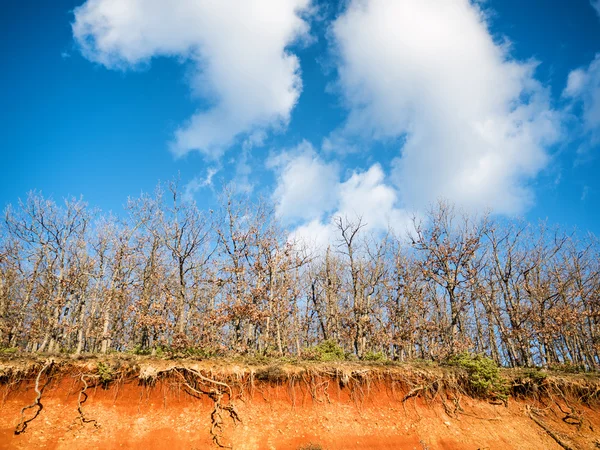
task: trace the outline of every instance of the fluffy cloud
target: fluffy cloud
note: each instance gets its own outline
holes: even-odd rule
[[[576,103],[581,104],[582,109],[581,118],[585,132],[590,135],[592,145],[600,144],[600,54],[597,54],[595,58],[587,68],[576,69],[569,74],[567,85],[563,93],[564,96],[571,99]]]
[[[268,167],[278,172],[277,186],[273,196],[276,202],[276,213],[285,223],[289,223],[303,220],[320,219],[323,214],[337,205],[339,175],[337,165],[325,162],[317,156],[311,144],[303,141],[297,148],[270,158],[267,164]]]
[[[385,176],[380,164],[375,164],[364,172],[354,172],[350,178],[339,186],[339,209],[333,216],[346,217],[350,219],[361,218],[367,229],[381,231],[391,228],[401,232],[406,228],[409,218],[406,212],[397,208],[398,196],[396,190],[385,182]]]
[[[304,142],[295,149],[270,158],[268,166],[277,172],[277,186],[274,193],[277,213],[284,223],[294,223],[296,227],[293,233],[293,238],[321,248],[335,241],[337,235],[333,221],[337,216],[353,221],[361,219],[365,227],[365,231],[382,232],[391,227],[401,233],[406,230],[410,219],[408,214],[403,210],[398,208],[398,196],[396,190],[386,182],[384,172],[380,164],[375,164],[365,171],[353,171],[345,181],[340,176],[337,164],[325,162],[316,153],[310,143]]]
[[[386,182],[384,172],[379,164],[375,164],[365,171],[356,171],[345,181],[338,183],[335,193],[338,200],[335,210],[326,215],[323,220],[314,219],[297,227],[292,234],[292,240],[300,241],[313,246],[317,249],[323,249],[329,244],[335,243],[339,238],[339,232],[336,228],[334,220],[339,217],[356,223],[360,219],[364,227],[364,231],[368,233],[381,233],[391,230],[401,236],[410,229],[411,215],[405,210],[398,208],[398,196],[396,190]]]
[[[71,28],[84,56],[109,68],[125,69],[147,64],[153,57],[162,56],[173,57],[194,63],[195,71],[191,78],[192,90],[206,99],[213,106],[198,112],[176,132],[172,149],[175,154],[181,156],[192,150],[197,150],[216,158],[238,138],[249,137],[247,141],[252,146],[266,130],[287,126],[291,111],[298,100],[302,88],[298,58],[285,49],[292,43],[308,36],[309,26],[302,16],[310,7],[310,0],[180,0],[173,2],[161,0],[89,0],[75,10],[75,20]]]
[[[508,46],[496,43],[490,34],[484,15],[476,4],[468,0],[351,0],[343,14],[332,24],[331,33],[338,60],[339,86],[350,112],[344,132],[378,139],[404,138],[400,156],[395,160],[393,178],[399,190],[401,202],[407,208],[421,208],[443,196],[468,209],[490,208],[503,213],[516,213],[527,207],[532,199],[527,183],[546,166],[549,158],[547,149],[560,138],[561,118],[550,106],[549,91],[534,78],[535,62],[516,62],[510,58]]]

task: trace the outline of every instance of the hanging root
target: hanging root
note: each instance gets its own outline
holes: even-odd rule
[[[224,421],[222,415],[223,411],[227,412],[235,425],[242,422],[235,408],[234,402],[233,392],[230,385],[204,376],[199,372],[193,369],[176,367],[171,370],[179,375],[189,395],[199,398],[203,395],[208,396],[214,403],[214,407],[211,413],[211,427],[210,431],[213,441],[218,447],[225,448],[231,448],[231,446],[222,444],[223,426]],[[228,404],[223,404],[222,399],[226,393],[229,398]],[[213,387],[207,387],[206,384],[213,385]],[[192,380],[188,375],[192,375]]]
[[[537,412],[534,407],[533,409],[531,406],[527,406],[528,416],[539,426],[556,442],[563,448],[566,450],[579,450],[575,445],[567,441],[565,437],[561,436],[550,428],[542,421],[536,416]]]
[[[413,397],[418,396],[420,392],[424,390],[427,387],[422,385],[414,388],[409,391],[402,399],[402,403],[406,402],[409,399]]]
[[[52,359],[46,362],[38,374],[36,378],[35,386],[36,398],[32,404],[24,407],[21,411],[21,421],[16,427],[14,434],[19,435],[25,432],[29,423],[35,419],[39,415],[43,408],[43,404],[41,402],[41,398],[44,390],[50,380],[49,376],[46,382],[40,389],[40,381],[42,373],[48,369],[48,370],[54,365],[54,361]],[[37,408],[34,416],[27,420],[25,420],[25,411],[33,408]]]
[[[94,377],[91,375],[87,375],[82,373],[80,378],[83,386],[79,393],[78,400],[78,408],[77,408],[79,415],[78,419],[83,427],[86,423],[92,423],[96,429],[100,427],[97,421],[98,420],[86,418],[82,408],[84,403],[87,401],[88,397],[86,391],[88,388],[88,384],[85,377]]]
[[[321,381],[319,376],[311,372],[308,374],[308,378],[302,374],[302,378],[307,387],[312,398],[314,402],[321,403],[326,399],[329,404],[331,404],[331,400],[328,392],[329,384],[329,380]],[[318,377],[319,378],[318,382],[314,379]],[[320,396],[319,391],[323,392]]]
[[[569,404],[567,400],[563,397],[567,407],[571,411],[565,410],[562,406],[558,401],[554,401],[559,409],[564,415],[562,421],[570,425],[577,426],[578,430],[580,430],[583,424],[583,417]]]
[[[457,418],[457,414],[461,414],[465,412],[460,404],[460,394],[456,393],[454,394],[450,394],[446,393],[446,398],[445,400],[443,395],[441,395],[440,398],[445,411],[448,416],[453,418]],[[452,401],[453,408],[446,402],[446,399]]]
[[[224,448],[232,448],[231,446],[222,444],[221,441],[223,429],[222,428],[223,422],[222,411],[227,411],[234,424],[241,421],[233,405],[232,404],[222,405],[221,401],[223,394],[222,392],[212,392],[210,397],[214,402],[214,408],[211,414],[211,434],[213,438],[213,442],[219,447]]]

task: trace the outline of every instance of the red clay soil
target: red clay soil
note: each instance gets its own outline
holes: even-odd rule
[[[427,402],[417,396],[402,402],[405,393],[395,391],[393,383],[380,382],[371,384],[358,395],[334,382],[316,392],[303,383],[289,383],[257,382],[252,392],[244,392],[244,401],[237,400],[237,410],[243,423],[235,425],[229,417],[225,417],[221,443],[237,449],[267,449],[296,450],[312,444],[314,449],[508,449],[531,450],[563,448],[528,415],[526,403],[513,400],[506,407],[464,397],[459,400],[464,412],[453,417],[447,414],[439,401]],[[21,435],[15,435],[14,431],[21,418],[21,408],[32,403],[36,396],[33,381],[4,385],[0,389],[3,400],[0,409],[0,449],[198,449],[218,448],[211,439],[211,413],[214,403],[208,398],[193,398],[174,380],[160,380],[152,387],[141,385],[138,378],[112,384],[107,390],[100,387],[88,389],[89,397],[83,406],[85,417],[98,421],[98,428],[92,422],[82,425],[78,418],[77,405],[81,383],[78,377],[65,374],[58,380],[52,381],[42,395],[43,410]],[[581,426],[569,425],[561,420],[564,415],[555,405],[545,405],[538,404],[539,419],[555,433],[568,439],[574,449],[597,448],[594,440],[599,436],[592,429],[600,430],[600,413],[582,405],[577,406],[585,420]],[[29,418],[35,410],[30,408],[25,414]]]

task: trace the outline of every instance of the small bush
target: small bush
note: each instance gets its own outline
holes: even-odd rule
[[[136,344],[131,351],[134,355],[140,355],[144,356],[149,355],[151,354],[152,350],[151,348],[145,347],[140,344]]]
[[[304,359],[314,360],[327,362],[330,361],[341,361],[345,360],[345,354],[343,349],[333,340],[326,340],[313,347],[304,350],[303,355]]]
[[[387,361],[387,357],[384,353],[380,351],[381,352],[368,352],[363,355],[362,359],[366,361],[377,362],[383,362]]]
[[[107,387],[114,378],[114,373],[112,368],[106,364],[102,362],[97,362],[97,369],[100,382],[103,387]]]
[[[523,372],[523,376],[530,379],[536,384],[541,384],[545,381],[548,376],[548,374],[544,371],[537,368],[533,368],[535,369],[529,369]]]
[[[472,394],[485,398],[492,398],[504,400],[508,399],[508,387],[506,381],[501,377],[499,368],[495,361],[482,355],[475,355],[467,353],[462,353],[450,358],[449,363],[462,368],[467,371],[469,378],[469,384]]]

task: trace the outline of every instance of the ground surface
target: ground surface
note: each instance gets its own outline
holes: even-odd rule
[[[245,388],[234,404],[242,422],[236,425],[225,414],[220,442],[236,449],[298,449],[311,443],[323,449],[559,449],[563,448],[527,413],[532,404],[538,412],[537,418],[554,432],[568,440],[575,449],[597,448],[594,441],[600,429],[600,411],[578,404],[577,409],[584,422],[576,426],[564,422],[559,406],[544,402],[510,399],[508,407],[460,396],[461,413],[449,414],[437,398],[427,399],[417,396],[402,401],[407,392],[400,384],[381,377],[351,388],[335,379],[319,378],[317,382],[310,381],[303,375],[286,379],[256,380]],[[86,419],[98,421],[81,424],[77,410],[81,388],[81,367],[53,375],[41,398],[43,408],[38,417],[29,423],[24,433],[15,436],[14,431],[21,418],[21,409],[36,399],[34,371],[19,382],[7,382],[1,387],[2,403],[0,407],[0,449],[89,449],[204,449],[217,448],[211,437],[211,414],[215,404],[208,396],[192,397],[176,378],[159,379],[151,386],[141,382],[139,376],[130,374],[110,384],[106,390],[98,385],[85,391],[90,396],[82,406]],[[447,403],[456,402],[451,394],[445,394]],[[25,413],[28,418],[36,411],[32,409]]]

